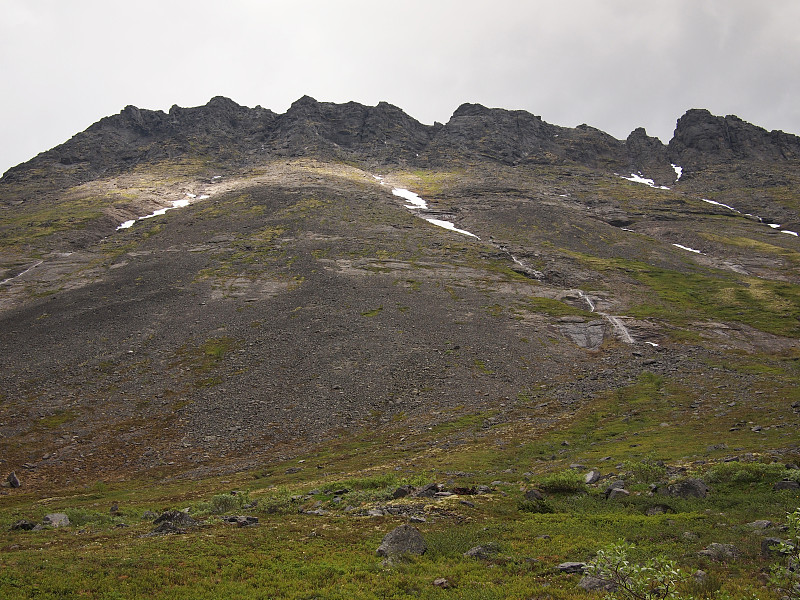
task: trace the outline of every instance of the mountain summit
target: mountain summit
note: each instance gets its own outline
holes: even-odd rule
[[[673,139],[666,145],[639,127],[622,141],[588,125],[559,128],[530,113],[463,103],[445,124],[423,125],[393,105],[330,104],[304,96],[282,114],[216,97],[203,106],[155,111],[130,106],[8,172],[0,180],[0,351],[4,359],[0,389],[0,455],[7,469],[27,470],[27,485],[45,487],[153,473],[166,477],[224,472],[299,455],[331,440],[385,433],[400,449],[432,431],[443,448],[453,448],[512,424],[536,437],[617,401],[639,384],[672,411],[660,418],[687,428],[686,455],[701,458],[714,437],[758,420],[760,445],[781,456],[797,446],[782,427],[797,420],[787,399],[796,398],[796,356],[800,349],[800,138],[694,109],[678,119]],[[633,405],[622,412],[633,422],[649,409]],[[754,441],[736,432],[734,446],[754,449]],[[641,439],[662,440],[658,424]]]

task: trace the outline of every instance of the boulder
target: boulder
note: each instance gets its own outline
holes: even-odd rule
[[[490,558],[499,552],[499,545],[492,543],[488,543],[483,545],[477,546],[470,549],[464,553],[464,557],[480,559],[485,560]]]
[[[32,530],[37,526],[34,522],[27,520],[23,519],[17,521],[11,525],[10,530],[15,531],[28,531]]]
[[[566,573],[583,573],[586,566],[586,562],[565,562],[558,565],[557,568],[560,571]]]
[[[159,525],[163,523],[169,523],[177,528],[182,528],[195,526],[199,523],[185,512],[176,510],[171,510],[163,513],[152,522],[156,525]]]
[[[525,500],[531,501],[535,501],[544,500],[544,496],[539,490],[535,489],[529,489],[525,491],[524,496]]]
[[[616,591],[618,586],[613,582],[602,579],[589,575],[584,575],[578,584],[579,587],[587,591],[595,591],[599,590],[611,592]]]
[[[710,544],[705,548],[697,553],[700,555],[709,557],[713,560],[721,561],[734,559],[738,558],[741,554],[740,550],[735,546],[731,544],[717,543],[716,542]]]
[[[610,488],[607,493],[606,496],[608,500],[621,499],[630,496],[630,492],[622,488]]]
[[[775,491],[788,490],[796,490],[800,489],[800,485],[797,481],[791,480],[783,480],[776,483],[773,488]]]
[[[785,551],[782,550],[782,545],[787,542],[779,538],[773,537],[767,537],[761,541],[761,555],[768,558],[785,555]]]
[[[585,474],[584,481],[587,485],[596,483],[600,479],[601,475],[599,471],[595,470],[592,470]]]
[[[436,493],[440,491],[440,485],[436,483],[431,483],[425,485],[420,488],[416,489],[413,494],[414,497],[431,498],[435,497]]]
[[[762,530],[767,529],[773,526],[775,524],[771,521],[767,520],[757,520],[746,524],[749,528],[757,530]]]
[[[64,513],[52,513],[46,515],[43,519],[43,524],[48,525],[52,527],[59,527],[68,526],[70,523],[68,516]]]
[[[229,516],[224,518],[224,522],[233,523],[240,527],[244,527],[256,525],[259,523],[259,518],[252,516],[247,516],[238,515],[234,516]]]
[[[8,476],[7,478],[7,482],[11,488],[19,488],[21,485],[20,481],[17,476],[15,472],[11,472]]]
[[[396,499],[402,498],[408,496],[413,493],[414,489],[412,485],[405,485],[399,487],[393,492],[392,497]]]
[[[419,530],[411,525],[401,525],[390,532],[383,538],[382,542],[376,551],[377,556],[392,557],[407,554],[414,554],[421,555],[425,553],[427,549],[427,544]]]
[[[656,489],[660,494],[683,498],[705,498],[710,490],[706,484],[701,479],[687,479],[667,486],[660,486]]]

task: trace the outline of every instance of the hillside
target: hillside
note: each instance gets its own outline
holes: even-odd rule
[[[0,470],[15,472],[22,486],[3,488],[2,526],[56,508],[81,512],[88,529],[2,534],[16,597],[33,597],[25,578],[33,578],[59,598],[55,581],[33,573],[35,548],[52,543],[58,569],[77,551],[96,573],[104,560],[133,562],[84,595],[108,598],[120,580],[133,587],[119,597],[138,597],[148,585],[144,511],[189,506],[206,520],[207,544],[239,548],[245,565],[255,559],[208,502],[233,486],[260,500],[258,538],[301,539],[315,558],[312,578],[322,588],[330,577],[361,598],[374,583],[385,597],[420,596],[420,582],[439,569],[464,570],[451,549],[482,538],[480,522],[498,539],[507,559],[491,562],[503,576],[495,593],[479,595],[492,573],[460,575],[482,584],[423,592],[463,597],[571,597],[575,582],[550,570],[570,554],[584,561],[602,543],[624,536],[654,549],[667,538],[666,551],[694,565],[696,545],[736,539],[749,519],[779,520],[800,504],[797,490],[771,491],[783,477],[798,479],[800,319],[800,138],[697,109],[683,114],[668,145],[638,129],[621,141],[589,126],[558,127],[528,113],[463,104],[446,124],[422,125],[393,105],[330,104],[303,97],[283,115],[216,97],[203,107],[151,111],[129,106],[0,178]],[[440,547],[421,562],[375,573],[373,522],[382,532],[422,514]],[[448,490],[488,485],[491,492],[458,505],[457,498],[375,517],[365,513],[401,485],[437,481]],[[553,495],[546,511],[519,510],[523,491],[574,465],[577,472],[599,469],[605,477],[576,497]],[[655,504],[647,485],[693,475],[723,478],[711,500],[672,500],[668,512],[645,526],[642,515]],[[731,581],[733,597],[764,592],[759,539],[746,532],[746,560],[711,569]],[[186,535],[191,575],[169,597],[195,597],[214,577],[202,562],[217,552]],[[601,491],[617,476],[628,480],[631,497],[610,508]],[[113,500],[127,504],[138,525],[113,515],[104,507]],[[557,542],[545,550],[542,539],[524,534],[533,521]],[[304,560],[279,543],[270,553],[285,553],[296,577]],[[728,511],[731,530],[716,531],[708,514]],[[80,534],[109,549],[110,555],[90,556]],[[594,536],[579,532],[582,517],[605,523]],[[349,544],[359,547],[360,566],[344,565]],[[293,596],[288,587],[274,597],[316,597],[313,584]],[[254,583],[253,566],[238,566],[234,576]],[[465,524],[463,539],[446,538],[451,524]],[[75,572],[68,593],[77,595],[86,582]],[[165,557],[162,584],[177,567]],[[696,538],[681,538],[675,527],[693,529]],[[175,542],[152,538],[163,553]],[[725,464],[746,465],[720,476]]]

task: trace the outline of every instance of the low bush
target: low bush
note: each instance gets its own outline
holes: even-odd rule
[[[559,472],[550,474],[542,477],[538,482],[538,487],[544,491],[551,493],[575,493],[587,490],[583,476],[579,473],[573,470],[566,470]]]

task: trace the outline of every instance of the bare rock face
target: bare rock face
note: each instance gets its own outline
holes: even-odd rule
[[[70,523],[68,516],[64,513],[53,513],[46,515],[43,519],[43,524],[46,525],[57,528],[58,527],[68,526]]]
[[[419,530],[411,525],[401,525],[386,535],[383,539],[381,544],[376,551],[377,556],[390,557],[399,556],[405,554],[414,554],[421,555],[425,553],[427,549],[427,544]]]
[[[705,164],[709,162],[723,162],[734,159],[757,160],[778,160],[795,159],[800,157],[800,137],[780,131],[769,131],[746,122],[732,114],[724,117],[712,115],[707,109],[693,109],[688,111],[678,120],[673,139],[669,142],[669,154],[673,161],[682,165]]]

